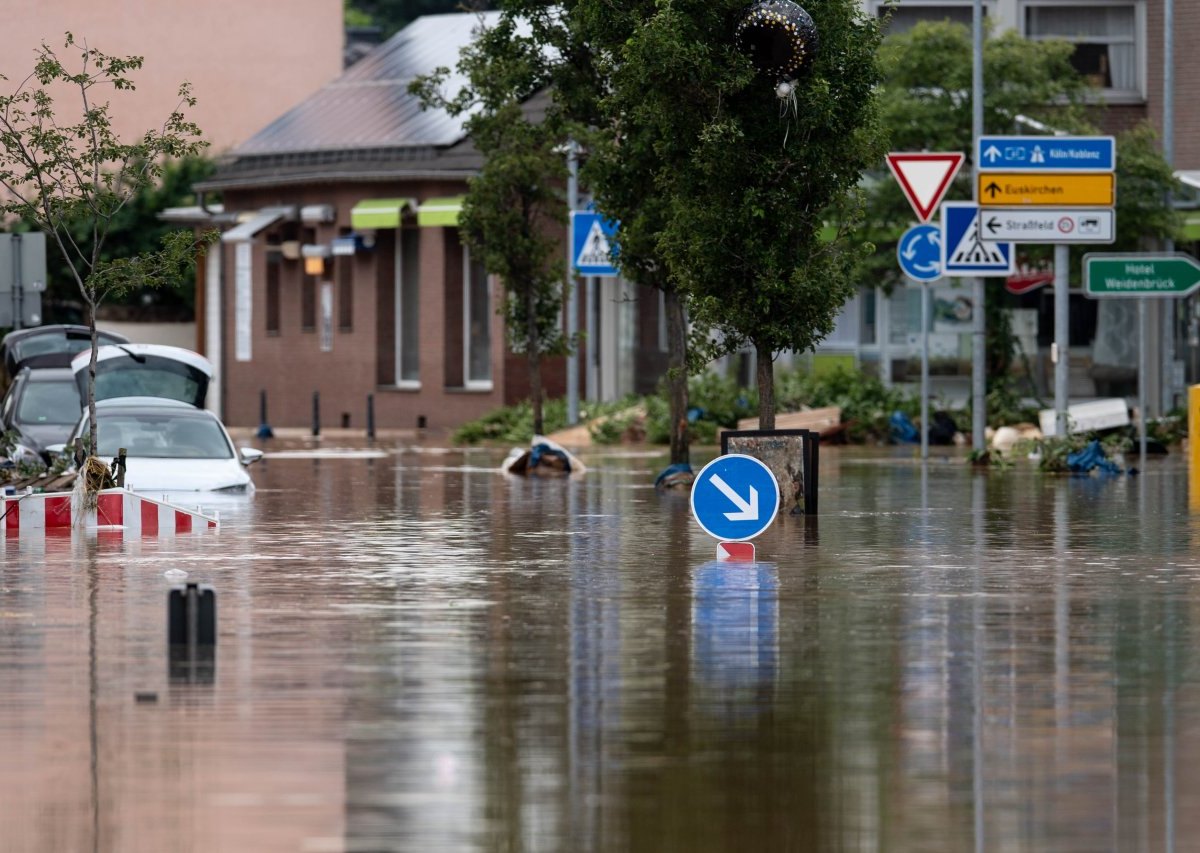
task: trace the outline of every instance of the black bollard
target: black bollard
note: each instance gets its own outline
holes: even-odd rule
[[[256,433],[258,438],[273,438],[273,431],[269,423],[267,415],[267,392],[263,388],[260,392],[260,425]]]
[[[215,677],[216,609],[215,591],[211,586],[188,582],[186,585],[172,587],[168,595],[168,644],[170,681],[178,683],[212,683]]]
[[[319,436],[320,432],[320,414],[319,391],[314,391],[312,401],[312,436]]]
[[[367,427],[367,439],[373,441],[376,436],[375,427],[374,394],[367,394],[367,401],[366,419]]]
[[[805,498],[805,515],[814,516],[818,514],[819,458],[820,438],[819,433],[810,430],[803,443],[807,451],[807,457],[804,461],[805,476],[804,480]]]

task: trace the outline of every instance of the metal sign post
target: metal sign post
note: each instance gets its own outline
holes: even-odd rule
[[[10,327],[14,330],[42,324],[41,294],[46,288],[47,271],[45,235],[39,231],[16,234],[0,234],[0,327]]]

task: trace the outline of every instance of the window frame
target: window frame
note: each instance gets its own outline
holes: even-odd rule
[[[394,309],[395,351],[394,355],[395,387],[404,390],[420,390],[420,345],[419,324],[415,352],[418,379],[403,379],[405,335],[403,322],[404,318],[403,308],[405,288],[404,270],[406,266],[405,233],[409,231],[415,232],[415,251],[417,255],[414,267],[416,274],[411,286],[416,288],[416,305],[419,320],[421,296],[420,265],[420,249],[421,237],[419,228],[406,228],[402,226],[395,229],[396,236],[394,258]]]
[[[477,391],[491,391],[494,386],[494,367],[491,355],[492,332],[491,327],[493,289],[491,277],[483,267],[483,284],[487,297],[487,309],[484,322],[488,332],[486,346],[488,376],[486,380],[472,379],[470,375],[472,348],[471,323],[472,315],[472,260],[469,246],[464,242],[462,246],[463,258],[463,363],[462,367],[463,387],[468,390]]]
[[[968,13],[973,13],[973,0],[914,0],[914,2],[889,2],[889,0],[870,0],[869,7],[870,15],[877,21],[882,22],[885,12],[892,7],[900,9],[926,8],[931,9],[944,9],[948,8],[965,9]],[[983,14],[985,21],[990,18],[997,18],[998,14],[997,6],[997,0],[983,0]]]
[[[1093,39],[1078,40],[1062,35],[1032,36],[1028,31],[1029,10],[1036,8],[1077,8],[1085,11],[1103,7],[1131,7],[1133,11],[1134,31],[1131,38],[1135,53],[1134,65],[1137,78],[1135,87],[1131,89],[1106,87],[1098,88],[1092,98],[1110,104],[1129,104],[1144,103],[1147,99],[1148,57],[1146,30],[1146,0],[1091,0],[1087,3],[1070,0],[1021,0],[1017,8],[1017,29],[1026,38],[1033,40],[1044,40],[1059,39],[1075,44],[1126,44],[1126,41],[1101,41]]]

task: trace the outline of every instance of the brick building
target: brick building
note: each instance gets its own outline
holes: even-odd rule
[[[198,186],[200,206],[163,214],[172,221],[221,226],[223,240],[202,265],[197,301],[200,347],[215,364],[219,379],[209,398],[230,425],[258,424],[260,392],[266,392],[272,425],[311,424],[314,392],[319,395],[322,425],[364,427],[367,396],[373,394],[378,426],[450,428],[528,396],[526,361],[507,348],[500,306],[504,291],[465,247],[456,224],[468,180],[483,162],[457,120],[438,110],[423,111],[406,86],[415,76],[454,65],[482,18],[471,13],[422,17],[374,50],[343,74],[232,150],[212,179]],[[666,365],[657,291],[639,293],[633,286],[610,279],[589,289],[594,302],[581,306],[579,329],[594,314],[593,354],[579,363],[583,398],[614,398],[633,391],[650,391]],[[544,364],[543,383],[549,397],[565,393],[565,360],[559,357]],[[545,103],[535,99],[526,106],[533,116]],[[206,202],[216,191],[222,195],[219,209]]]
[[[136,94],[111,93],[115,131],[124,139],[161,124],[178,104],[178,84],[189,81],[198,102],[186,114],[201,127],[215,155],[248,138],[263,122],[289,108],[335,77],[342,70],[343,4],[338,0],[207,0],[203,3],[186,3],[179,0],[107,0],[102,4],[89,0],[0,0],[0,18],[3,22],[4,49],[0,54],[0,72],[11,81],[20,81],[31,71],[34,51],[42,42],[59,51],[67,30],[79,41],[110,55],[140,55],[146,59],[142,71],[133,73]],[[69,53],[59,53],[70,68],[74,68]]]

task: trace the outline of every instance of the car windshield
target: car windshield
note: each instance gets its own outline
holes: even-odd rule
[[[48,381],[28,381],[23,390],[15,420],[20,425],[38,425],[42,424],[63,425],[72,425],[79,419],[81,404],[77,386],[72,378],[62,380]]]
[[[177,412],[128,412],[112,413],[100,412],[99,417],[99,457],[114,457],[123,446],[130,457],[163,458],[226,459],[233,458],[233,451],[218,423],[210,416],[199,413]],[[85,422],[83,434],[88,429]]]

